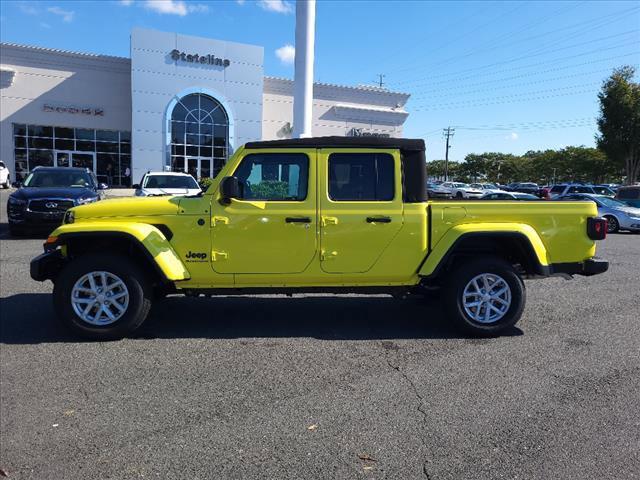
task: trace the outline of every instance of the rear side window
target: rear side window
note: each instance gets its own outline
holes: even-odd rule
[[[565,187],[563,186],[553,186],[550,191],[552,193],[561,193],[564,191]]]
[[[262,154],[250,154],[244,157],[234,175],[239,179],[243,191],[242,199],[249,200],[284,201],[303,201],[307,198],[309,160],[306,154],[299,153],[266,153]]]
[[[618,192],[617,198],[622,199],[639,199],[640,197],[640,189],[620,189]]]
[[[329,196],[331,200],[340,201],[389,201],[394,199],[394,159],[392,155],[385,153],[334,153],[329,156],[328,164],[329,174]]]

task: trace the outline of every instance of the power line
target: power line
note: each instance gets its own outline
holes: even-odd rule
[[[640,10],[640,7],[635,7],[630,9],[614,13],[565,27],[511,42],[507,45],[510,47],[528,41],[543,37],[548,40],[546,43],[538,44],[535,47],[524,52],[525,53],[544,51],[548,45],[554,45],[559,42],[569,40],[573,38],[578,37],[587,32],[591,34],[594,30],[602,27],[625,19],[627,14],[631,12]],[[432,66],[439,66],[474,55],[498,49],[503,47],[507,44],[500,44],[484,49],[477,49],[460,56],[455,56],[443,61],[437,63]],[[573,29],[588,24],[593,24],[564,36],[559,38],[551,39],[549,37],[556,33],[569,29]],[[607,18],[612,16],[617,17],[607,21]]]
[[[513,84],[507,85],[499,84],[495,81],[482,82],[476,85],[486,84],[490,83],[495,85],[492,87],[473,90],[460,90],[460,86],[441,89],[437,89],[425,92],[421,94],[417,95],[412,94],[411,99],[426,98],[434,99],[441,98],[447,98],[452,95],[461,96],[468,95],[481,92],[494,91],[498,89],[503,89],[520,87],[524,86],[542,84],[550,82],[578,77],[584,77],[591,74],[605,72],[610,72],[611,68],[606,68],[588,72],[580,72],[574,74],[534,81]],[[433,96],[432,93],[437,93],[446,92],[451,91],[454,93]]]
[[[521,70],[525,68],[530,68],[557,62],[585,56],[593,53],[597,53],[629,46],[637,46],[639,42],[626,43],[618,44],[606,47],[566,56],[531,64],[514,67],[508,70],[509,71]],[[521,60],[528,57],[522,57],[520,58],[493,63],[476,67],[469,68],[455,72],[447,73],[442,74],[415,80],[409,80],[405,82],[397,82],[396,85],[412,83],[416,83],[429,86],[430,82],[424,82],[425,79],[429,79],[449,77],[463,73],[468,73],[493,67]],[[447,82],[448,80],[443,81]]]
[[[583,66],[609,61],[636,55],[640,58],[640,51],[638,51],[612,57],[608,57],[576,64],[566,65],[559,67],[543,70],[537,70],[533,72],[528,72],[509,77],[494,79],[475,83],[471,85],[479,85],[512,80],[525,77],[530,77]],[[493,71],[480,74],[480,77],[484,76],[488,76],[520,70],[534,66],[542,65],[543,63],[539,63],[529,66],[525,66],[514,68]],[[445,84],[449,85],[453,83],[462,82],[465,80],[478,78],[478,75],[470,75],[455,79],[443,80],[431,83],[431,85],[438,85]],[[413,99],[416,93],[420,94],[432,91],[441,91],[438,89],[433,90],[425,90],[414,92],[412,95]],[[454,89],[461,88],[454,86],[449,89]],[[556,59],[551,62],[543,62],[545,63],[555,63]]]
[[[593,89],[588,90],[572,91],[565,93],[538,96],[503,100],[487,101],[479,103],[457,103],[453,102],[449,103],[444,103],[432,105],[425,107],[413,108],[410,112],[425,111],[429,111],[460,108],[470,108],[488,106],[502,104],[518,103],[535,100],[544,100],[548,99],[589,93],[594,94]]]

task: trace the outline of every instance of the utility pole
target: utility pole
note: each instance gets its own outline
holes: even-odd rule
[[[379,80],[378,79],[379,88],[383,88],[384,84],[384,82],[383,80],[385,76],[384,74],[378,74]]]
[[[452,129],[450,126],[445,129],[443,129],[443,133],[446,139],[445,163],[445,181],[448,181],[448,162],[449,150],[451,147],[449,143],[450,137],[454,137],[455,129]]]

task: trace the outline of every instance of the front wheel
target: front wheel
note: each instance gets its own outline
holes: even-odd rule
[[[86,338],[98,340],[111,340],[121,338],[132,332],[140,326],[146,318],[151,307],[153,292],[144,274],[125,257],[117,255],[89,254],[74,259],[62,270],[56,280],[53,293],[55,310],[61,322],[75,333]]]
[[[455,196],[456,199],[461,200],[464,198],[464,197],[462,193],[463,192],[457,192]]]
[[[526,295],[524,283],[511,264],[498,257],[486,257],[461,264],[451,272],[444,287],[444,298],[447,315],[458,329],[466,333],[477,336],[494,336],[515,325],[522,315],[524,308]]]

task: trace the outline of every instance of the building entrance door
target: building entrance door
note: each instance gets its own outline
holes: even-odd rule
[[[71,167],[88,168],[95,173],[96,169],[96,160],[95,153],[89,152],[55,151],[55,167]]]
[[[207,177],[211,177],[212,169],[212,159],[205,157],[186,157],[185,160],[185,166],[184,171],[192,175],[196,180]]]

